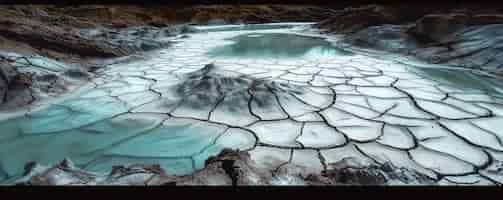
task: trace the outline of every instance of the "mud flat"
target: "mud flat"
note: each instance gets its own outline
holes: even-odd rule
[[[176,39],[170,48],[151,53],[148,58],[109,65],[90,80],[93,86],[88,90],[45,109],[1,122],[0,128],[10,133],[0,135],[0,161],[5,183],[20,181],[26,184],[214,184],[220,185],[343,184],[397,185],[410,184],[501,185],[502,147],[499,129],[503,116],[503,101],[498,84],[490,85],[492,79],[467,71],[461,81],[445,79],[451,74],[433,69],[428,71],[399,55],[368,55],[332,44],[322,35],[317,39],[311,31],[292,28],[282,28],[267,30],[231,30],[189,33],[187,37]],[[468,88],[460,83],[468,81],[486,86]],[[278,35],[291,40],[287,48],[283,47]],[[24,170],[26,163],[34,161],[42,165],[31,164]]]

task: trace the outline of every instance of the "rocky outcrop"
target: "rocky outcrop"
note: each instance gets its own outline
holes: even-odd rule
[[[503,75],[503,62],[502,58],[503,52],[501,46],[503,39],[503,24],[492,24],[494,25],[470,26],[456,28],[445,26],[434,31],[424,32],[424,35],[410,34],[410,29],[403,26],[395,26],[391,29],[389,25],[370,27],[354,34],[346,37],[345,42],[362,47],[404,54],[413,56],[431,63],[444,64],[456,67],[480,70],[496,75]]]
[[[449,35],[465,27],[469,19],[469,15],[462,13],[453,13],[449,14],[433,14],[427,15],[418,20],[412,28],[407,31],[412,34],[423,42],[440,41],[448,39]]]
[[[385,24],[392,23],[397,20],[393,10],[387,7],[376,5],[363,6],[365,7],[353,8],[349,7],[336,13],[330,18],[323,21],[316,25],[317,28],[324,29],[329,32],[346,33],[351,33],[363,29],[363,28],[380,24]]]
[[[344,39],[344,43],[349,43],[349,44],[365,48],[381,50],[393,52],[406,52],[411,49],[417,48],[418,44],[417,40],[413,37],[406,33],[409,27],[398,25],[382,25],[380,26],[372,26],[364,29],[353,34],[347,35]]]
[[[47,48],[62,52],[67,52],[80,55],[94,57],[107,57],[118,56],[127,54],[128,50],[122,50],[119,48],[115,48],[104,43],[87,39],[68,32],[57,26],[49,26],[45,24],[41,24],[31,21],[21,21],[14,19],[4,19],[0,23],[0,35],[19,41],[31,44],[39,48]]]
[[[466,11],[464,12],[455,13],[439,14],[429,14],[424,16],[416,21],[414,25],[408,30],[408,33],[413,35],[417,38],[424,42],[440,42],[444,41],[449,40],[453,33],[467,27],[472,26],[479,26],[495,24],[503,24],[503,15],[499,14],[473,14]]]
[[[192,23],[203,24],[218,24],[241,23],[251,24],[258,23],[289,22],[307,22],[320,21],[333,14],[330,9],[317,6],[301,5],[210,5],[190,7],[190,20]]]
[[[428,13],[446,10],[448,6],[440,4],[436,5],[413,4],[381,5],[372,4],[358,7],[348,7],[342,10],[333,11],[334,14],[315,25],[315,27],[323,30],[327,32],[344,34],[353,33],[372,26],[393,24],[392,25],[411,23]]]
[[[435,185],[436,181],[427,176],[405,168],[397,167],[390,163],[385,163],[382,165],[375,165],[363,166],[357,162],[354,158],[348,157],[332,165],[332,169],[323,171],[321,174],[312,174],[305,178],[305,183],[308,185],[396,185],[404,184],[425,185]]]
[[[23,106],[29,104],[33,102],[34,98],[32,94],[31,88],[34,82],[33,73],[25,72],[20,72],[9,62],[4,59],[0,59],[0,110],[3,110],[4,107],[12,106],[16,107]]]
[[[136,6],[115,6],[111,7],[101,6],[80,6],[70,7],[14,5],[0,6],[0,48],[19,53],[31,53],[73,62],[75,60],[85,62],[90,58],[108,58],[129,55],[135,53],[164,47],[168,46],[168,41],[161,38],[175,36],[188,29],[182,25],[171,25],[171,17],[161,12],[156,8],[144,8]]]
[[[191,175],[179,176],[168,175],[159,165],[147,165],[135,164],[127,166],[115,166],[108,175],[102,175],[93,173],[77,168],[70,160],[66,159],[52,167],[48,167],[33,163],[28,163],[25,168],[24,177],[14,182],[18,185],[173,185],[254,185],[281,185],[285,184],[304,185],[364,185],[415,184],[430,185],[435,184],[434,180],[422,174],[402,168],[396,167],[388,163],[382,166],[361,166],[352,159],[345,159],[333,164],[333,169],[324,171],[320,174],[309,174],[305,177],[293,174],[279,173],[274,175],[264,169],[258,168],[254,162],[250,159],[250,155],[246,152],[225,149],[216,156],[208,158],[203,169],[198,171]]]
[[[350,7],[332,12],[335,13],[327,19],[320,22],[315,27],[331,32],[344,34],[353,33],[372,26],[390,25],[402,25],[414,23],[418,25],[415,30],[419,33],[421,32],[428,33],[431,31],[431,35],[437,35],[443,33],[448,33],[455,30],[463,25],[485,25],[498,23],[502,22],[501,10],[498,10],[498,6],[487,5],[481,6],[472,4],[468,5],[442,4],[414,4],[379,5],[374,4],[357,7]]]
[[[50,96],[54,97],[63,94],[76,85],[84,83],[91,75],[84,69],[79,68],[75,66],[66,65],[57,61],[39,56],[32,56],[0,52],[0,111],[11,110],[31,104],[38,99]]]
[[[115,166],[108,175],[100,175],[84,171],[74,166],[72,162],[67,159],[56,165],[51,167],[42,166],[35,163],[27,163],[26,168],[25,177],[15,182],[20,185],[265,185],[272,175],[253,166],[253,161],[250,160],[250,156],[245,152],[241,152],[225,149],[218,156],[208,158],[205,164],[205,168],[191,175],[177,176],[168,175],[159,165],[146,165],[136,164],[128,166]]]
[[[165,38],[178,36],[177,35],[193,31],[185,25],[172,25],[170,26],[166,26],[161,28],[152,26],[147,26],[131,27],[120,29],[107,29],[109,28],[80,30],[78,35],[89,40],[98,42],[101,44],[105,44],[115,48],[114,52],[116,56],[120,55],[123,56],[138,52],[147,51],[167,47],[171,42]]]
[[[439,11],[421,16],[411,22],[395,17],[400,13],[408,10],[398,12],[397,9],[384,9],[379,6],[367,6],[355,10],[347,9],[341,12],[339,18],[330,19],[316,25],[320,28],[328,28],[328,32],[345,33],[343,43],[365,48],[410,55],[431,63],[444,64],[456,67],[479,70],[496,75],[503,75],[503,70],[501,57],[503,53],[500,45],[503,38],[502,15],[495,11],[460,9],[443,12]],[[365,16],[376,19],[367,20]]]
[[[162,34],[169,31],[154,27],[135,27],[121,30],[107,29],[94,29],[87,31],[83,31],[70,27],[64,28],[60,26],[54,26],[30,20],[19,20],[11,18],[3,18],[0,22],[0,35],[13,40],[27,43],[37,48],[49,49],[60,52],[64,52],[68,54],[74,54],[87,57],[112,57],[129,55],[136,52],[164,47],[168,43],[157,40]],[[172,35],[177,33],[170,33]]]
[[[20,78],[19,74],[15,69],[14,67],[10,65],[10,63],[4,60],[0,60],[0,98],[2,103],[7,101],[8,94],[9,88],[13,88],[12,87]]]

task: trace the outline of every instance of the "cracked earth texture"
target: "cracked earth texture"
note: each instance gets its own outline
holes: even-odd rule
[[[322,42],[312,42],[301,36],[290,36],[293,41],[287,44],[280,40],[269,40],[275,34],[293,34],[299,31],[288,29],[203,32],[190,34],[167,49],[151,53],[148,59],[110,65],[99,71],[97,77],[92,79],[86,90],[37,112],[30,112],[21,117],[0,122],[0,180],[7,182],[20,176],[26,163],[32,161],[50,165],[68,156],[79,168],[92,171],[109,171],[113,165],[130,163],[159,164],[171,175],[189,174],[204,167],[205,159],[218,154],[224,147],[248,152],[257,166],[274,172],[285,165],[292,164],[303,167],[300,173],[314,173],[333,168],[332,164],[351,156],[364,165],[377,165],[389,162],[396,166],[414,170],[444,184],[469,184],[498,185],[503,183],[503,125],[503,98],[498,88],[489,78],[467,71],[453,71],[446,69],[419,68],[412,65],[427,65],[388,54],[371,55],[357,52],[350,53],[334,48],[323,47]],[[243,37],[254,38],[246,46],[256,46],[254,55],[247,54],[214,56],[211,52],[238,45]],[[268,45],[286,45],[275,52],[282,52],[287,56],[265,57]],[[304,52],[297,52],[296,48],[307,48]]]

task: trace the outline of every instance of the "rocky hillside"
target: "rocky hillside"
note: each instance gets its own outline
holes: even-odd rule
[[[0,87],[0,110],[11,110],[25,106],[45,97],[55,97],[69,91],[86,82],[86,78],[96,69],[104,66],[104,59],[130,55],[134,53],[164,47],[169,44],[169,40],[161,40],[160,38],[175,36],[184,31],[182,26],[169,25],[165,24],[159,27],[149,25],[159,18],[144,17],[148,12],[142,10],[125,8],[120,16],[114,16],[109,8],[78,8],[69,7],[59,8],[55,6],[3,5],[0,9]],[[123,25],[111,19],[121,19]],[[100,18],[101,15],[109,17]]]
[[[174,36],[181,32],[177,25],[191,23],[199,24],[250,23],[260,23],[294,21],[319,21],[331,15],[331,10],[314,6],[257,5],[239,6],[230,5],[208,6],[171,6],[167,5],[155,6],[118,5],[114,6],[94,5],[68,6],[64,7],[45,5],[2,5],[0,9],[0,49],[22,53],[40,54],[52,58],[70,60],[85,57],[112,57],[128,55],[135,52],[157,48],[164,46],[163,42],[155,41],[158,36]]]
[[[435,8],[425,7],[425,9],[405,9],[398,6],[390,6],[371,5],[357,8],[349,8],[339,11],[332,17],[319,23],[316,27],[331,33],[344,34],[343,42],[360,47],[410,55],[429,62],[478,70],[496,75],[503,76],[503,66],[501,42],[503,38],[503,9],[499,7],[483,7],[469,6],[452,8]]]
[[[333,14],[332,10],[318,6],[292,5],[259,5],[237,6],[233,5],[221,6],[196,6],[191,9],[193,14],[190,20],[191,22],[199,24],[226,23],[261,23],[284,22],[313,22],[320,21]]]

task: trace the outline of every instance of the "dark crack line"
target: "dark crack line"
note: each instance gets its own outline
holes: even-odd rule
[[[461,173],[457,173],[451,174],[452,173],[441,174],[444,176],[463,176],[475,174],[479,173],[477,171],[479,170],[477,166],[469,162],[459,158],[458,157],[448,153],[433,149],[420,144],[418,145],[428,151],[431,151],[445,156],[450,157],[456,160],[466,164],[472,167],[472,170],[469,172]]]
[[[469,124],[470,123],[473,126],[483,131],[484,132],[489,134],[495,137],[499,145],[503,147],[503,142],[501,138],[495,133],[491,131],[481,127],[478,125],[469,120],[467,120]]]
[[[298,141],[298,138],[302,136],[304,132],[304,127],[305,129],[306,122],[304,122],[301,124],[301,128],[299,134],[296,136],[295,141],[296,142],[302,147],[300,148],[305,148],[304,144],[302,142]]]
[[[247,89],[247,92],[250,97],[248,100],[247,104],[248,108],[250,114],[261,121],[263,120],[259,115],[255,114],[252,108],[252,103],[254,99],[254,97],[250,90],[251,90],[251,87]]]
[[[326,171],[327,169],[326,159],[325,159],[320,150],[316,150],[318,155],[318,159],[319,159],[323,168],[323,171]]]
[[[168,119],[163,119],[154,126],[149,128],[145,130],[143,130],[131,136],[123,138],[120,140],[113,143],[109,144],[105,147],[100,148],[92,151],[81,154],[81,156],[90,155],[91,155],[98,152],[102,152],[106,151],[106,150],[117,146],[123,144],[123,143],[138,137],[143,136],[149,133],[153,130],[157,129],[163,126],[164,122]]]
[[[277,104],[283,113],[291,119],[292,117],[290,115],[285,109],[281,103],[279,97],[270,86],[266,85],[266,87],[269,91],[270,92],[275,96],[275,101],[276,99]]]
[[[282,167],[292,162],[294,151],[294,149],[290,149],[289,158],[290,159],[286,162],[284,162],[282,163],[272,170],[272,176],[276,176],[276,175],[279,171],[281,168]]]
[[[503,150],[494,149],[494,148],[487,146],[477,144],[469,140],[469,139],[462,136],[457,133],[446,126],[440,122],[437,122],[437,124],[445,130],[454,135],[465,142],[473,146],[478,147],[484,149],[489,149],[498,152],[503,152]]]

